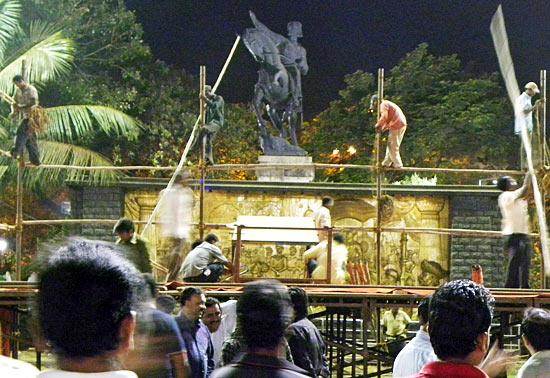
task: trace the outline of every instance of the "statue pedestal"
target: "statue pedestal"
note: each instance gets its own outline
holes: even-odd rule
[[[285,164],[289,165],[296,164],[311,164],[311,167],[287,168],[280,168],[258,169],[256,171],[257,180],[263,182],[313,182],[315,175],[315,169],[312,164],[312,158],[309,156],[274,156],[264,155],[259,157],[259,164],[269,165],[274,164]]]

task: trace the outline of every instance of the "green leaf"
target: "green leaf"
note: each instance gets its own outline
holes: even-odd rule
[[[135,138],[140,128],[139,122],[133,118],[118,110],[104,106],[94,105],[67,105],[45,109],[49,118],[49,124],[47,134],[48,139],[72,141],[95,132],[97,127],[108,135],[124,135],[131,139]]]
[[[25,185],[33,188],[38,189],[44,186],[50,186],[55,183],[61,184],[64,180],[77,181],[87,181],[91,184],[99,185],[103,185],[117,181],[125,175],[119,171],[96,170],[90,171],[66,168],[45,169],[35,168],[25,170]],[[64,165],[84,167],[97,166],[112,166],[112,162],[101,154],[79,146],[53,141],[39,141],[39,146],[41,153],[42,163],[48,165]]]
[[[20,30],[19,23],[21,8],[19,1],[13,0],[0,0],[0,61],[2,61],[4,56],[5,50],[7,45]]]
[[[64,37],[60,31],[53,32],[52,28],[45,23],[33,22],[30,27],[29,39],[30,41],[27,48],[15,58],[0,71],[0,90],[6,93],[10,93],[13,87],[12,80],[13,76],[21,73],[22,62],[25,61],[26,67],[26,78],[32,83],[37,84],[41,84],[54,79],[65,73],[67,73],[71,68],[74,57],[74,44],[72,40]]]

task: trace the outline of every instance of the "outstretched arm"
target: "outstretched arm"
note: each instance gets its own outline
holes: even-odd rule
[[[260,30],[261,31],[265,34],[277,45],[286,40],[287,39],[283,36],[272,31],[266,26],[257,19],[255,15],[252,11],[249,11],[250,17],[256,29]]]
[[[531,185],[532,180],[531,175],[528,171],[525,177],[523,184],[521,188],[517,189],[517,194],[518,194],[516,198],[525,198],[529,196],[532,192],[532,183]]]

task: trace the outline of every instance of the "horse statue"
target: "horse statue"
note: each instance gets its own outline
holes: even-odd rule
[[[254,89],[254,97],[252,103],[260,131],[262,149],[266,155],[306,155],[305,151],[298,147],[298,141],[297,134],[301,128],[302,118],[301,74],[307,71],[307,63],[305,59],[305,50],[297,44],[297,33],[290,40],[273,32],[259,22],[251,11],[251,17],[256,28],[247,28],[242,36],[245,45],[260,66],[258,73],[259,77]],[[267,123],[264,117],[265,112],[271,123],[279,133],[278,138],[270,135],[267,128]],[[290,137],[292,146],[286,141]],[[297,23],[289,23],[289,32],[291,26]],[[298,32],[301,37],[301,24]]]

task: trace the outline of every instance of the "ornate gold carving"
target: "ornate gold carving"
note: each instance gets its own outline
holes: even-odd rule
[[[413,233],[407,234],[400,232],[383,232],[382,237],[381,260],[381,284],[422,285],[436,285],[447,276],[448,265],[448,237],[444,236]],[[290,193],[275,195],[253,192],[248,193],[222,192],[205,193],[205,223],[225,224],[234,222],[238,215],[301,216],[311,216],[320,205],[320,197]],[[306,249],[306,245],[289,245],[257,244],[247,243],[242,252],[241,263],[247,267],[246,277],[300,278],[305,277],[303,255]],[[388,219],[384,220],[382,227],[448,227],[448,200],[443,197],[425,196],[419,197],[409,196],[393,197],[393,211]],[[374,227],[376,223],[376,201],[371,197],[363,197],[351,198],[340,199],[336,198],[334,207],[330,210],[334,227]],[[343,232],[349,252],[349,260],[356,262],[368,262],[372,278],[376,276],[376,235],[373,231],[352,230]],[[134,192],[126,194],[125,215],[134,219],[146,220],[151,213],[157,201],[158,193],[146,192]],[[232,243],[230,229],[211,230],[221,238],[223,254],[231,258]],[[160,258],[168,252],[163,247],[157,227],[152,227],[148,238]],[[194,222],[198,224],[198,196],[195,196]],[[198,229],[194,230],[193,237],[198,237]]]

